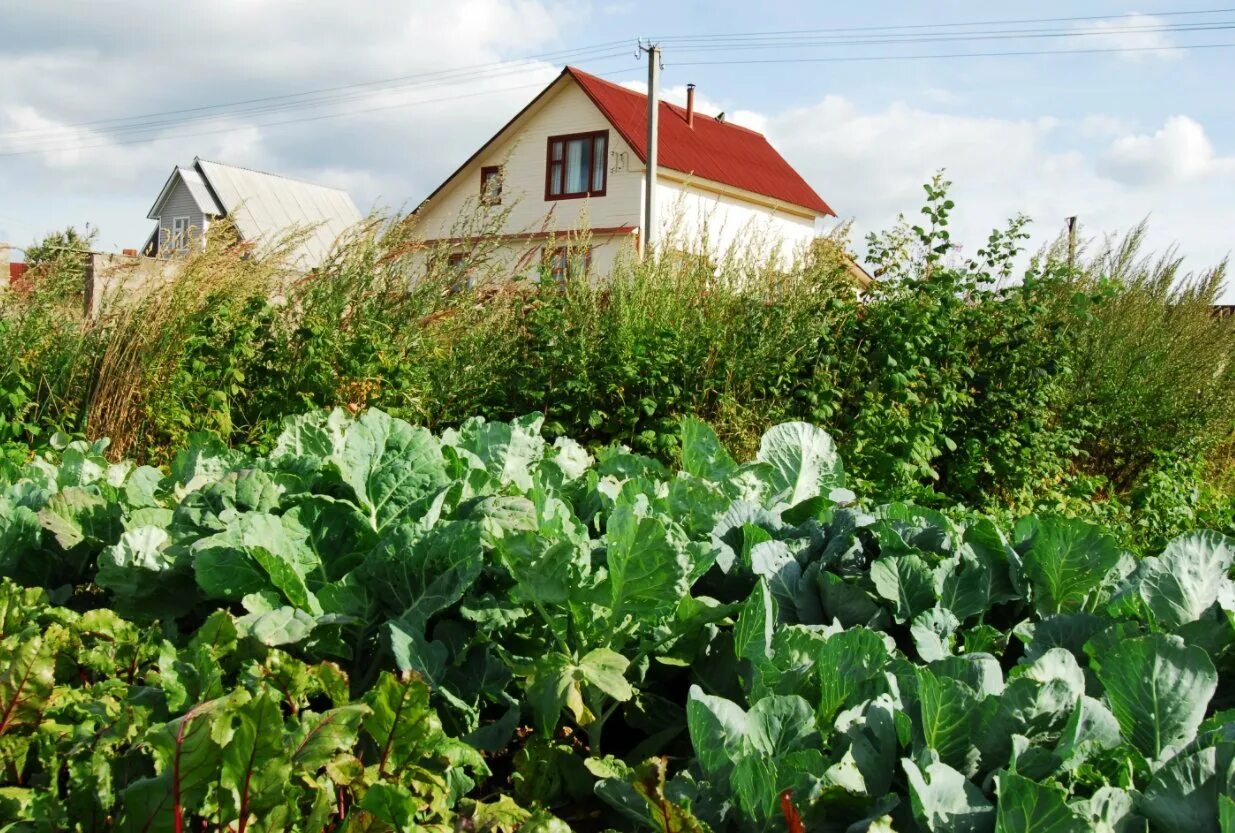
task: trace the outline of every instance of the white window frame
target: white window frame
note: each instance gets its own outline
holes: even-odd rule
[[[185,252],[189,250],[190,246],[190,242],[191,217],[187,215],[173,217],[171,227],[171,248],[178,252]]]

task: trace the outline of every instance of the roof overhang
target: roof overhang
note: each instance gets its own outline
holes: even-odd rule
[[[646,167],[647,161],[646,154],[641,151],[641,139],[631,134],[623,123],[596,94],[589,83],[582,81],[588,75],[568,65],[563,71],[563,75],[569,75],[579,88],[586,94],[593,104],[633,151],[635,155]],[[825,211],[821,212],[810,206],[789,203],[767,195],[760,195],[763,201],[770,201],[793,206],[794,212],[801,216],[823,217],[837,215],[816,193],[814,196]],[[692,176],[692,172],[669,167],[659,162],[656,169],[659,176],[662,171],[677,171],[688,176]],[[722,183],[715,184],[730,188],[736,194],[755,194],[756,192],[734,186],[726,186]],[[761,136],[758,132],[738,125],[726,125],[731,129],[741,130],[754,135]],[[675,108],[662,100],[661,107],[668,106],[671,113]],[[773,152],[780,154],[772,148]]]
[[[658,177],[693,189],[731,198],[804,219],[817,219],[833,215],[821,213],[799,205],[733,186],[700,177],[663,166],[658,166]]]

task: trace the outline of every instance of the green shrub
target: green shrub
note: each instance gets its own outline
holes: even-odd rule
[[[988,503],[1035,489],[1066,472],[1075,437],[1058,419],[1059,404],[1071,378],[1069,349],[1060,324],[1051,317],[1061,277],[1057,267],[1028,273],[1021,282],[1008,284],[1027,221],[1018,217],[1004,230],[995,230],[973,259],[959,260],[946,225],[954,205],[946,194],[949,183],[937,177],[927,188],[926,224],[910,227],[903,222],[888,233],[870,236],[870,258],[880,276],[860,315],[852,317],[836,342],[837,364],[834,372],[822,378],[822,387],[841,390],[841,405],[833,423],[856,475],[884,494],[930,501]]]
[[[1213,316],[1212,308],[1227,275],[1225,263],[1198,275],[1183,272],[1183,259],[1172,251],[1156,259],[1143,253],[1145,229],[1143,225],[1122,238],[1108,238],[1062,289],[1078,302],[1075,306],[1059,305],[1060,321],[1072,346],[1075,380],[1060,411],[1083,435],[1079,464],[1084,471],[1105,473],[1120,490],[1139,480],[1162,454],[1172,457],[1205,455],[1230,436],[1235,423],[1235,321]]]

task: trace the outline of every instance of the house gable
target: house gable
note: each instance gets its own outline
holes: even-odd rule
[[[172,173],[148,213],[148,218],[156,220],[157,225],[147,246],[157,253],[187,247],[191,240],[198,239],[205,234],[211,218],[222,216],[224,212],[197,170],[177,167]]]
[[[450,239],[476,233],[477,222],[472,222],[481,198],[481,170],[500,165],[502,172],[502,204],[484,210],[509,212],[500,233],[523,236],[579,229],[633,229],[639,222],[643,168],[631,148],[568,73],[563,73],[454,172],[416,211],[422,235],[428,239]],[[591,133],[597,131],[608,132],[608,154],[605,195],[576,199],[548,199],[546,193],[548,138]]]

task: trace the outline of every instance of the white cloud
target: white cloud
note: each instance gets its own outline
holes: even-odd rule
[[[1107,144],[1084,139],[1077,124],[1046,118],[1016,120],[940,113],[898,102],[884,108],[867,108],[835,94],[811,106],[770,117],[768,135],[843,218],[855,218],[857,236],[889,226],[902,211],[912,219],[924,196],[921,187],[941,167],[954,185],[953,238],[970,250],[984,242],[990,228],[1021,211],[1034,220],[1034,246],[1050,241],[1059,233],[1065,217],[1078,214],[1086,231],[1095,235],[1127,229],[1149,216],[1152,244],[1162,249],[1178,241],[1194,269],[1214,264],[1230,252],[1229,216],[1235,185],[1235,159],[1217,155],[1199,122],[1175,116],[1153,133],[1110,135],[1117,125],[1107,122]]]
[[[1221,176],[1235,171],[1235,157],[1223,158],[1218,157],[1202,125],[1187,116],[1177,115],[1168,119],[1162,128],[1151,134],[1132,134],[1121,136],[1113,141],[1101,160],[1101,169],[1114,178],[1132,185],[1189,181],[1204,176]]]
[[[1135,125],[1127,119],[1109,114],[1102,113],[1087,115],[1080,120],[1080,136],[1089,139],[1109,139],[1129,133],[1135,129]]]
[[[8,200],[24,199],[27,224],[40,223],[38,211],[49,214],[48,226],[80,221],[67,205],[91,196],[109,237],[129,245],[145,233],[145,209],[173,166],[198,156],[348,186],[361,206],[385,201],[399,207],[422,196],[561,69],[556,62],[531,61],[454,82],[442,69],[489,65],[513,56],[573,46],[562,31],[584,11],[562,0],[459,0],[448,5],[424,0],[371,0],[341,13],[335,0],[233,0],[194,5],[191,14],[181,4],[158,4],[138,14],[118,14],[113,7],[88,0],[68,0],[55,4],[14,4],[5,7],[5,31],[22,33],[0,55],[0,172]],[[330,106],[251,113],[178,124],[132,132],[97,122],[131,114],[162,113],[208,103],[240,101],[392,78],[404,79],[400,87],[338,89]],[[346,110],[354,114],[277,126],[262,123],[313,118]],[[0,233],[27,235],[16,224],[0,223]],[[129,143],[153,135],[157,143]]]
[[[1065,39],[1065,45],[1073,49],[1116,49],[1129,50],[1120,56],[1131,61],[1140,61],[1150,59],[1173,60],[1179,57],[1179,51],[1170,47],[1176,46],[1174,40],[1161,28],[1168,24],[1164,18],[1141,14],[1132,14],[1115,20],[1105,20],[1084,22],[1075,25],[1072,30],[1082,36]]]

